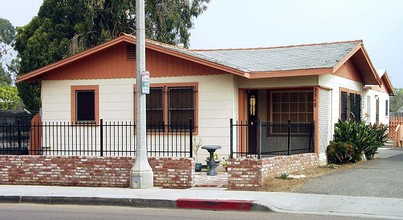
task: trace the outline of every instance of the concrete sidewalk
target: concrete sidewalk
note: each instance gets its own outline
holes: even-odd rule
[[[19,203],[68,204],[97,205],[112,205],[142,207],[165,208],[188,208],[218,210],[243,210],[272,211],[284,213],[312,214],[325,215],[355,216],[381,218],[399,219],[403,219],[403,199],[390,198],[341,196],[310,194],[284,193],[240,191],[229,191],[221,189],[203,188],[194,188],[182,190],[153,188],[149,189],[105,188],[40,186],[2,185],[0,188],[0,202]]]

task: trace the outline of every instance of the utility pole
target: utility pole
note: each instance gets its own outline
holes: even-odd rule
[[[146,70],[145,47],[145,9],[144,0],[136,0],[136,149],[136,158],[130,174],[130,187],[138,189],[149,188],[153,187],[153,172],[151,167],[148,162],[146,140],[146,94],[149,94],[149,74]]]

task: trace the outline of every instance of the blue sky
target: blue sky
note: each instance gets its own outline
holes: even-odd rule
[[[386,69],[394,87],[403,88],[402,72],[403,58],[401,51],[403,51],[403,0],[268,0],[212,0],[207,11],[194,21],[195,27],[191,32],[191,48],[221,48],[262,47],[340,41],[362,39],[373,64],[378,69]],[[26,25],[37,13],[43,0],[0,0],[0,17],[8,19],[16,26]]]

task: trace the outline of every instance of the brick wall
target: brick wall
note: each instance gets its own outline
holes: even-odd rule
[[[232,190],[258,190],[262,187],[264,178],[269,177],[273,177],[281,175],[283,173],[291,173],[308,168],[317,166],[317,155],[313,153],[309,153],[307,154],[302,154],[287,156],[278,156],[260,159],[248,158],[238,158],[230,159],[228,165],[228,172],[229,176],[228,183],[228,188]]]
[[[130,171],[135,159],[131,157],[98,157],[76,156],[10,156],[0,156],[0,184],[37,185],[83,186],[122,187],[130,187]],[[189,188],[193,185],[194,167],[194,162],[192,158],[160,158],[150,157],[149,161],[154,173],[154,186],[158,186],[166,188]]]
[[[194,158],[159,158],[149,157],[149,163],[153,169],[154,175],[154,186],[158,186],[166,188],[189,188],[193,186],[195,165],[194,164]]]

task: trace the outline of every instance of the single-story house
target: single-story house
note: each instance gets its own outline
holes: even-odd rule
[[[363,119],[372,124],[380,124],[389,125],[390,102],[389,98],[396,95],[393,87],[387,73],[385,69],[378,69],[377,72],[381,80],[381,85],[368,85],[364,86],[364,93],[363,91],[364,97],[364,110]]]
[[[333,135],[334,124],[340,119],[345,120],[353,116],[357,119],[363,118],[367,112],[376,113],[372,108],[376,101],[370,101],[369,112],[363,103],[365,94],[374,98],[366,85],[379,86],[388,85],[389,81],[379,77],[365,49],[362,41],[352,41],[273,47],[205,50],[192,50],[147,40],[146,45],[146,68],[150,73],[151,93],[147,97],[147,123],[159,123],[172,124],[189,121],[191,117],[194,122],[194,135],[200,137],[204,144],[214,144],[222,146],[219,157],[228,157],[232,142],[235,151],[263,152],[265,147],[274,149],[281,144],[280,138],[286,137],[288,132],[295,134],[291,142],[312,145],[311,151],[316,152],[321,160],[325,160],[325,150]],[[26,81],[41,81],[42,118],[44,122],[65,121],[70,122],[91,121],[97,123],[100,119],[135,121],[135,48],[136,38],[126,34],[80,53],[18,77],[17,82]],[[288,123],[293,124],[311,124],[310,129],[298,127],[288,129],[280,126]],[[236,125],[245,122],[250,127],[246,133],[241,132]],[[259,120],[266,130],[258,132],[254,126]],[[259,143],[261,148],[257,149]]]

